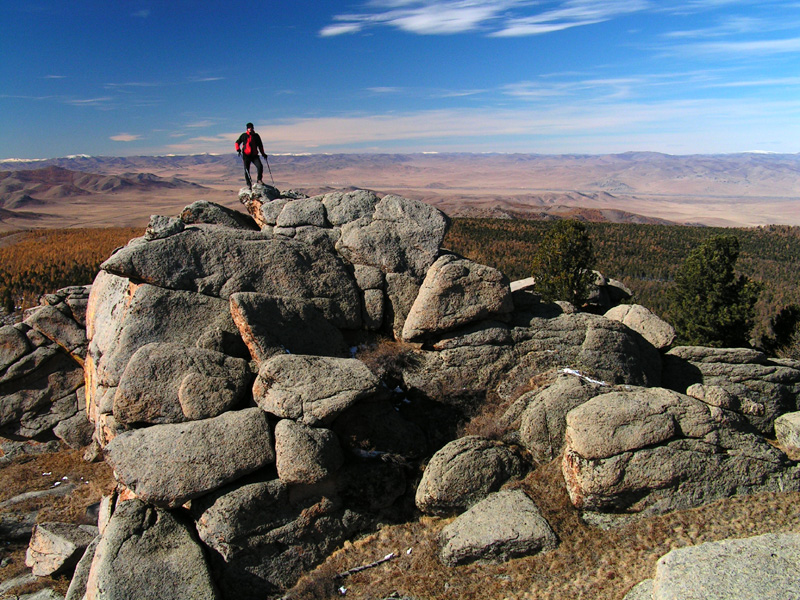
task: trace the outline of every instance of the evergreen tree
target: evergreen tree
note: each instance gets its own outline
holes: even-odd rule
[[[692,345],[704,345],[718,347],[742,347],[748,345],[748,337],[755,320],[755,306],[760,290],[760,285],[744,276],[735,274],[735,267],[739,254],[739,241],[734,235],[720,235],[709,239],[691,251],[676,276],[676,285],[672,294],[672,323],[676,329],[680,343]]]
[[[580,307],[585,303],[589,295],[595,276],[592,271],[594,258],[591,241],[583,224],[573,220],[559,220],[546,233],[534,254],[532,264],[532,276],[535,280],[535,289],[544,301],[566,300]]]

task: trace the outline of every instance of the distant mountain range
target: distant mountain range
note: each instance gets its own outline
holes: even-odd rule
[[[800,154],[671,155],[651,152],[631,152],[605,155],[474,154],[462,153],[414,154],[339,154],[271,155],[263,179],[281,189],[294,189],[310,193],[361,188],[387,193],[396,193],[428,202],[453,216],[464,215],[539,218],[569,218],[655,223],[696,223],[716,225],[800,224]],[[16,160],[0,161],[0,208],[35,210],[43,202],[83,195],[141,191],[143,200],[156,189],[216,190],[224,200],[236,203],[235,193],[244,183],[241,160],[233,152],[217,155],[105,157],[79,156],[32,161]],[[45,170],[43,174],[18,177],[10,186],[4,183],[13,172]],[[19,177],[46,178],[25,182]],[[79,173],[92,175],[83,179]]]

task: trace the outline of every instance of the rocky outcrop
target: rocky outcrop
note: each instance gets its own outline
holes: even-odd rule
[[[84,412],[83,365],[87,349],[85,322],[89,290],[87,286],[74,286],[42,297],[40,306],[28,311],[25,319],[17,325],[0,327],[0,436],[27,439],[57,436],[74,448],[88,443],[91,428]]]
[[[736,494],[766,491],[800,491],[800,469],[789,462],[785,454],[751,431],[746,422],[734,413],[669,390],[658,388],[641,389],[613,392],[596,397],[569,412],[567,416],[566,443],[563,458],[563,472],[570,498],[576,507],[587,511],[657,513],[691,507]]]
[[[785,599],[799,597],[795,572],[800,566],[800,537],[796,534],[767,534],[761,536],[712,542],[673,550],[659,559],[653,580],[647,580],[636,586],[626,595],[624,600],[704,600],[710,598],[717,600],[748,600]]]
[[[783,413],[798,410],[800,397],[800,361],[770,359],[760,351],[746,349],[726,349],[695,347],[675,347],[664,356],[663,382],[665,387],[684,393],[694,384],[721,388],[733,397],[741,408],[741,413],[761,434],[772,435],[774,428],[774,420]]]

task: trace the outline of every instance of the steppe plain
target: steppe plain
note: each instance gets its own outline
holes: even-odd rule
[[[343,154],[271,155],[263,179],[282,190],[293,189],[311,194],[360,188],[422,200],[453,216],[550,218],[575,217],[593,221],[687,224],[717,226],[800,225],[800,154],[738,154],[679,156],[648,152],[607,155],[455,154]],[[182,207],[196,200],[208,200],[241,210],[236,196],[244,181],[241,161],[234,152],[218,155],[111,157],[76,157],[30,161],[0,161],[0,230],[47,227],[139,226],[146,224],[151,214],[176,215]],[[92,174],[104,180],[69,186],[59,182],[65,175],[50,167]],[[20,170],[38,170],[28,183],[11,181]]]

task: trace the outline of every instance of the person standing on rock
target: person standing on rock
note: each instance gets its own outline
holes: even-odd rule
[[[257,170],[257,182],[263,185],[263,165],[259,157],[259,151],[266,160],[267,156],[264,150],[262,141],[258,133],[254,132],[254,127],[252,123],[247,123],[246,128],[246,132],[241,134],[235,144],[236,150],[239,156],[243,158],[246,182],[249,188],[253,188],[250,173],[250,165],[255,163]]]

